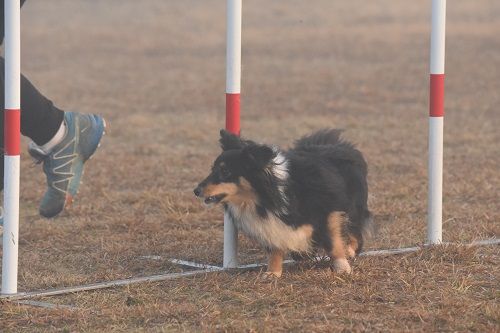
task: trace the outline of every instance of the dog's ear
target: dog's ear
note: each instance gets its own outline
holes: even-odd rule
[[[264,145],[260,145],[254,144],[246,146],[243,150],[243,156],[251,165],[261,169],[265,168],[275,156],[275,153],[271,147]]]
[[[242,140],[237,136],[221,128],[220,133],[220,138],[219,142],[221,147],[223,151],[234,149],[241,149],[243,146]]]

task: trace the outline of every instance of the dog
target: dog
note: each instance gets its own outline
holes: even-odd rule
[[[333,269],[338,273],[351,273],[351,267],[348,260],[359,254],[371,222],[371,214],[367,205],[368,192],[367,177],[367,165],[360,151],[352,144],[341,138],[341,130],[333,129],[324,129],[298,139],[292,149],[285,151],[275,147],[243,139],[224,130],[220,131],[220,145],[223,151],[215,160],[210,173],[194,190],[195,195],[203,199],[206,204],[222,204],[226,212],[240,231],[247,236],[261,244],[269,253],[268,269],[265,276],[281,277],[284,257],[290,252],[294,258],[308,256],[318,249],[324,249],[332,259]]]

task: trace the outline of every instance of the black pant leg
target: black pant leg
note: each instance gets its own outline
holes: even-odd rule
[[[64,112],[54,106],[52,102],[46,98],[31,84],[27,78],[21,75],[21,130],[22,134],[31,138],[37,145],[42,145],[48,142],[55,134],[59,128],[64,118]],[[0,153],[0,179],[3,179],[4,167],[4,160],[3,156],[4,146],[4,68],[4,59],[0,56]],[[0,0],[0,45],[3,41],[4,33],[4,0]],[[3,188],[3,181],[0,181],[0,192]],[[25,0],[21,0],[21,6],[24,4]]]
[[[38,145],[42,145],[46,143],[53,137],[60,127],[64,117],[64,112],[54,106],[52,102],[46,98],[22,75],[21,78],[21,133],[30,138]],[[0,148],[0,179],[3,179],[4,159],[3,157],[4,147],[4,59],[0,56]],[[3,181],[0,181],[0,190],[3,190]]]
[[[64,112],[56,107],[50,100],[45,97],[31,84],[27,78],[21,75],[21,133],[30,138],[38,145],[42,145],[48,142],[55,134],[59,128],[64,118]],[[4,59],[0,57],[1,74],[0,93],[0,102],[3,119],[4,102]],[[3,120],[2,121],[2,142],[3,144]]]
[[[53,105],[53,102],[48,99],[39,92],[31,83],[27,78],[21,75],[21,134],[30,138],[38,145],[42,145],[46,143],[55,135],[62,123],[64,116],[64,112]]]
[[[37,145],[42,145],[48,142],[54,135],[57,131],[63,119],[64,115],[62,111],[55,107],[51,101],[46,98],[22,75],[21,78],[21,130],[22,134],[31,138]],[[2,113],[4,109],[4,59],[0,58],[1,74],[1,90],[0,99]],[[1,39],[0,43],[3,42],[4,32],[4,0],[0,0],[0,33]],[[2,114],[1,132],[2,136],[1,141],[3,148],[3,112]],[[21,6],[24,4],[25,0],[20,0]]]
[[[3,114],[4,106],[3,108],[4,98],[4,88],[3,84],[4,80],[3,71],[2,69],[1,76],[1,84],[0,84],[2,91],[1,95],[2,105],[0,113],[0,181],[0,191],[2,191],[4,186],[3,182],[4,166],[4,160],[3,156],[4,146],[4,119]],[[0,44],[4,43],[3,42],[4,36],[4,0],[0,0]],[[21,0],[21,6],[24,4],[25,0]]]

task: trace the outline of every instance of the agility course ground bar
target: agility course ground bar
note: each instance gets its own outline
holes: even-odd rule
[[[30,300],[20,300],[14,302],[21,305],[24,305],[38,307],[52,309],[57,309],[74,310],[78,310],[78,308],[69,305],[57,304],[50,303]]]
[[[196,268],[200,268],[202,269],[218,271],[223,270],[223,268],[218,266],[215,266],[207,264],[198,263],[190,261],[183,260],[177,259],[169,259],[168,261],[174,264]]]
[[[215,271],[211,269],[209,270],[200,270],[178,273],[161,274],[149,276],[126,279],[91,284],[78,286],[53,289],[42,291],[29,292],[12,294],[13,295],[1,295],[0,300],[19,300],[40,297],[54,296],[86,291],[111,288],[139,283],[154,282],[168,280],[211,272]]]
[[[235,268],[225,269],[222,267],[202,264],[189,261],[174,259],[169,259],[173,263],[193,267],[208,267],[205,269],[201,269],[192,271],[177,273],[170,273],[104,282],[78,286],[53,289],[42,291],[19,293],[8,295],[0,295],[0,300],[9,301],[14,301],[42,297],[54,296],[86,291],[118,287],[132,284],[163,281],[215,272],[228,271],[244,271],[266,266],[266,263],[261,263],[242,265]],[[360,256],[383,256],[401,254],[414,252],[428,247],[425,245],[423,246],[367,251],[360,254]],[[479,240],[467,244],[453,243],[444,243],[441,245],[477,246],[500,245],[500,239],[496,239]],[[289,264],[294,263],[294,260],[286,260],[283,264]],[[318,259],[323,258],[327,257],[318,257]]]

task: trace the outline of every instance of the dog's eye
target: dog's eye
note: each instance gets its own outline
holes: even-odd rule
[[[231,175],[231,173],[225,168],[221,168],[220,171],[220,175],[222,179],[228,179]]]

